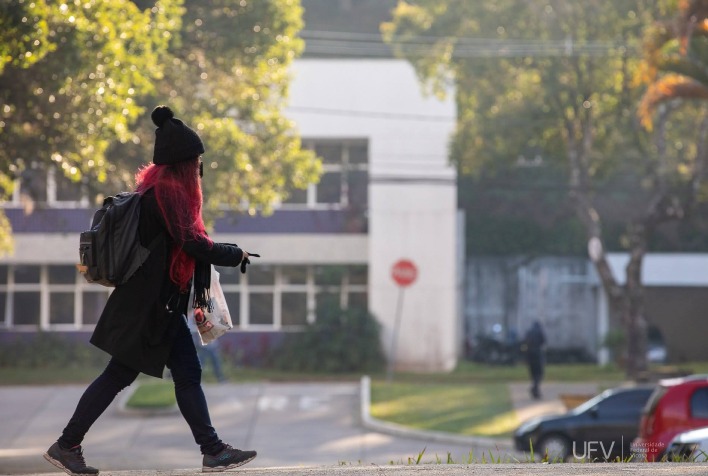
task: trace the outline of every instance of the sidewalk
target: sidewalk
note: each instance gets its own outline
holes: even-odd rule
[[[467,462],[473,453],[475,460],[490,454],[507,459],[511,457],[524,462],[523,455],[515,453],[510,439],[483,438],[417,431],[372,419],[368,411],[368,389],[364,379],[361,383],[309,384],[275,384],[271,383],[204,385],[213,421],[222,439],[242,448],[256,448],[260,455],[249,467],[377,464],[404,464],[424,452],[424,461],[446,460],[449,453],[455,462]],[[119,403],[127,396],[121,394],[114,405],[95,424],[84,443],[87,460],[98,467],[115,470],[146,469],[196,468],[202,463],[185,423],[176,411],[149,417],[132,415],[121,410]],[[0,475],[51,471],[52,467],[40,456],[57,437],[71,414],[85,386],[33,387],[0,387]],[[512,400],[521,421],[536,415],[565,411],[557,396],[559,392],[587,393],[596,390],[584,384],[545,384],[543,388],[546,398],[540,401],[530,400],[526,384],[510,384]]]
[[[352,466],[298,467],[254,468],[239,468],[225,473],[204,473],[186,470],[154,471],[101,471],[101,476],[202,476],[213,474],[255,476],[471,476],[589,476],[611,476],[644,475],[669,476],[705,476],[708,472],[708,464],[686,463],[654,464],[650,463],[616,464],[599,463],[559,464],[552,465],[536,464],[490,464],[458,465],[436,464],[396,466],[362,465]],[[66,476],[62,473],[53,473],[53,476]]]

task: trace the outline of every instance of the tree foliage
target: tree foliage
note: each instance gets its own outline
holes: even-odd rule
[[[670,124],[663,118],[653,136],[640,126],[636,112],[643,89],[636,87],[635,74],[652,69],[642,58],[642,46],[646,29],[675,6],[675,2],[630,0],[619,2],[608,0],[577,2],[569,0],[502,0],[494,2],[459,2],[452,0],[401,0],[394,12],[393,21],[382,26],[383,35],[399,54],[409,60],[430,90],[442,94],[450,81],[454,82],[459,121],[452,143],[452,158],[463,174],[493,176],[497,172],[535,167],[564,170],[565,186],[577,219],[583,225],[590,254],[615,311],[627,329],[628,376],[635,376],[646,367],[645,352],[646,338],[640,265],[656,229],[667,221],[684,219],[694,200],[695,185],[684,172],[701,154],[701,148],[690,140],[696,135],[695,115],[688,112]],[[623,285],[619,285],[607,262],[602,210],[602,184],[614,181],[630,188],[633,200],[615,207],[624,207],[624,231],[620,243],[631,255]],[[666,144],[682,144],[674,150]]]
[[[154,129],[148,114],[157,104],[167,104],[203,137],[207,151],[205,156],[208,208],[225,203],[237,209],[247,206],[250,212],[269,212],[273,202],[317,179],[320,167],[313,153],[302,149],[292,123],[280,113],[287,98],[288,66],[302,49],[302,41],[296,37],[301,26],[301,8],[297,0],[232,1],[210,0],[201,2],[177,0],[75,0],[63,2],[11,0],[0,5],[0,136],[0,183],[6,195],[12,190],[12,181],[31,169],[47,169],[54,167],[79,184],[95,193],[111,194],[130,187],[136,167],[151,161]],[[7,238],[9,229],[6,219],[0,237]]]
[[[646,29],[644,48],[645,61],[637,76],[639,80],[649,84],[639,106],[639,114],[643,124],[651,129],[653,125],[654,114],[660,104],[681,99],[708,101],[708,3],[703,0],[687,0],[679,3],[671,2],[676,11],[675,15],[656,22]]]
[[[281,112],[287,99],[289,80],[288,67],[303,48],[303,41],[296,36],[302,25],[300,3],[292,0],[251,1],[211,0],[207,2],[188,2],[183,19],[184,25],[179,45],[171,49],[172,61],[166,66],[165,79],[159,83],[159,98],[167,98],[183,116],[190,119],[204,139],[206,151],[204,155],[207,197],[212,209],[220,203],[236,209],[246,208],[251,215],[260,210],[268,213],[273,203],[295,188],[304,188],[318,176],[319,169],[313,154],[300,148],[300,142],[293,125]]]

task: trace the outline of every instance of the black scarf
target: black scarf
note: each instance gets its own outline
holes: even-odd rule
[[[205,311],[211,312],[213,309],[213,305],[210,296],[211,264],[206,262],[196,261],[194,275],[194,297],[192,305],[194,309],[199,308]]]

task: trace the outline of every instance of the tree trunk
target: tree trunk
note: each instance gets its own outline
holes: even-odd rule
[[[641,274],[643,259],[646,253],[646,238],[643,226],[635,226],[631,231],[631,239],[630,259],[625,271],[626,277],[622,301],[621,312],[622,321],[624,325],[626,338],[626,362],[625,373],[627,378],[634,381],[645,379],[648,368],[647,355],[647,324],[644,313],[645,308],[644,291]]]
[[[650,201],[649,211],[637,222],[630,226],[630,260],[625,271],[626,277],[624,287],[618,284],[608,263],[602,239],[602,225],[600,216],[592,203],[588,159],[592,146],[592,116],[588,113],[584,121],[566,121],[566,136],[570,169],[569,184],[577,215],[585,227],[588,238],[588,253],[597,271],[608,298],[611,312],[620,316],[624,327],[626,341],[625,358],[625,372],[628,379],[635,380],[645,377],[647,366],[646,350],[647,346],[647,326],[644,314],[644,297],[641,271],[643,259],[647,249],[647,238],[656,217],[656,210],[660,201]]]

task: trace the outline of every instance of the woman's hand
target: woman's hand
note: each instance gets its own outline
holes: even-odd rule
[[[257,257],[260,257],[260,255],[255,253],[249,253],[244,250],[242,250],[243,254],[243,258],[240,265],[240,269],[242,274],[245,274],[247,265],[250,264],[249,256]]]

